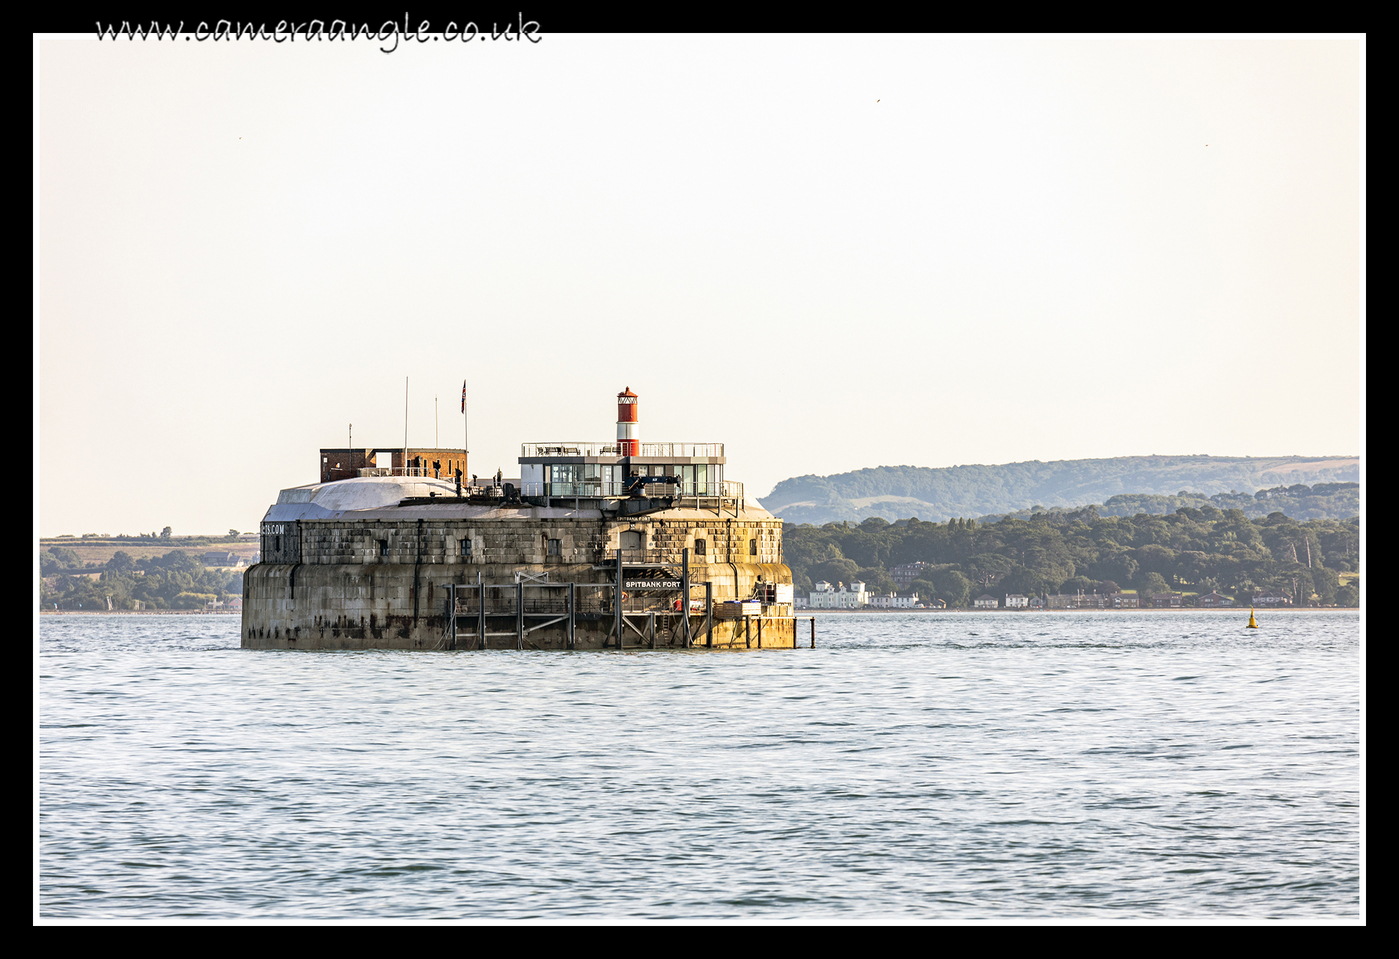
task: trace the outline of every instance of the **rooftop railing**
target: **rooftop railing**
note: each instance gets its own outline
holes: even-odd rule
[[[614,497],[631,495],[635,492],[640,492],[653,496],[673,496],[687,498],[701,497],[708,498],[722,497],[731,499],[742,496],[742,484],[731,481],[687,482],[666,482],[668,478],[652,477],[628,482],[605,482],[598,480],[582,480],[574,482],[550,482],[547,487],[547,494],[558,497]],[[529,483],[524,485],[520,495],[544,495],[546,491],[543,483]]]
[[[360,468],[356,470],[358,477],[388,477],[397,476],[404,477],[437,478],[453,482],[455,478],[445,467],[439,470],[436,475],[431,467],[374,467],[372,468]]]
[[[588,457],[622,456],[621,447],[617,442],[605,443],[574,441],[554,441],[550,442],[522,444],[521,458],[537,458],[559,456]],[[706,458],[722,458],[724,454],[724,443],[700,443],[668,442],[664,443],[641,443],[637,456],[641,457],[686,459],[695,457]]]
[[[692,457],[711,458],[724,456],[724,444],[720,443],[641,443],[639,457],[665,457],[688,458]]]
[[[744,483],[725,480],[718,484],[682,484],[678,502],[679,506],[700,509],[713,509],[717,511],[737,508],[744,505],[745,499]]]
[[[651,497],[672,497],[676,508],[714,510],[717,514],[732,510],[736,517],[745,503],[744,485],[740,482],[726,480],[716,484],[647,482],[640,490]],[[562,504],[587,498],[624,498],[639,490],[629,484],[592,482],[572,483],[525,483],[520,492],[521,497],[543,505]]]

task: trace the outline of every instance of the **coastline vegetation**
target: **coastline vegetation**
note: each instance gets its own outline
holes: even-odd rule
[[[215,602],[223,604],[242,596],[242,571],[205,567],[199,558],[184,550],[171,550],[162,556],[137,558],[119,549],[101,566],[84,566],[75,550],[64,546],[51,546],[40,552],[40,610],[124,611],[129,610],[205,609]]]
[[[875,515],[888,521],[915,515],[938,523],[953,518],[1016,515],[1031,503],[1070,510],[1097,503],[1100,516],[1174,512],[1178,506],[1238,508],[1251,518],[1262,518],[1277,509],[1297,519],[1346,518],[1359,512],[1359,460],[1354,457],[1220,457],[1203,455],[1151,456],[947,467],[882,466],[827,476],[806,475],[781,481],[760,503],[772,513],[794,523],[860,522]]]
[[[894,592],[893,567],[919,562],[926,563],[908,588],[925,600],[941,600],[951,607],[970,607],[979,595],[1136,592],[1143,596],[1171,592],[1200,595],[1217,592],[1244,606],[1265,590],[1285,594],[1293,605],[1359,606],[1359,515],[1344,519],[1316,515],[1359,501],[1356,483],[1277,487],[1250,494],[1121,494],[1104,504],[1074,509],[1034,507],[1008,515],[934,522],[870,517],[859,523],[784,524],[784,562],[791,568],[798,596],[813,590],[815,582],[864,582],[872,593]],[[40,545],[40,609],[69,610],[201,609],[242,597],[241,570],[205,566],[198,547],[227,545],[247,562],[253,558],[257,537],[231,530],[227,536],[172,537],[168,527],[160,533],[115,537],[99,534],[44,539]],[[1249,516],[1263,506],[1277,507],[1263,516]]]
[[[940,599],[950,607],[969,607],[980,594],[1031,596],[1094,591],[1107,594],[1134,589],[1140,594],[1217,592],[1244,606],[1266,590],[1282,593],[1295,605],[1359,606],[1359,518],[1294,520],[1279,510],[1255,520],[1236,508],[1181,506],[1168,515],[1101,516],[1096,506],[1073,510],[1042,510],[989,523],[957,518],[944,523],[870,518],[858,524],[784,525],[784,562],[792,569],[797,595],[812,590],[815,582],[863,582],[872,593],[895,591],[891,568],[925,562],[909,588],[925,600]]]

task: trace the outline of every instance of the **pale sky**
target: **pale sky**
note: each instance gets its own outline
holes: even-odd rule
[[[1326,38],[544,35],[539,43],[410,43],[387,55],[374,43],[98,42],[94,36],[36,38],[35,510],[39,534],[253,531],[280,488],[315,482],[321,446],[387,446],[404,443],[404,377],[409,379],[408,444],[461,445],[460,383],[470,379],[472,473],[514,475],[521,442],[613,439],[618,391],[638,392],[642,441],[725,442],[729,477],[759,498],[783,478],[885,465],[942,466],[1150,454],[1349,455],[1364,454],[1364,39]]]

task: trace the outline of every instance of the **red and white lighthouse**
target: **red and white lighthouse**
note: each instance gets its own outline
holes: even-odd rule
[[[618,406],[617,425],[617,443],[619,453],[624,456],[639,456],[639,445],[637,397],[628,387],[617,395]]]

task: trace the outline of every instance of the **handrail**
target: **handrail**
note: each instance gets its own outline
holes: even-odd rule
[[[586,480],[575,482],[533,482],[521,484],[519,492],[522,497],[582,498],[623,497],[638,492],[655,496],[670,496],[687,499],[708,499],[742,503],[744,496],[744,486],[742,482],[728,480],[703,482],[667,482],[668,478],[651,477],[627,482],[603,482],[599,480]]]
[[[576,441],[551,441],[522,444],[521,458],[538,458],[556,456],[600,457],[609,456],[622,456],[620,445],[615,443]],[[661,443],[641,443],[637,455],[641,457],[720,458],[724,457],[724,443],[665,442]]]
[[[666,443],[640,443],[639,457],[678,457],[682,458],[699,457],[724,457],[724,443],[700,443],[668,442]]]
[[[454,480],[454,475],[449,473],[445,468],[440,471],[440,475],[434,475],[434,470],[430,467],[374,467],[370,468],[359,468],[355,471],[359,477],[386,477],[397,476],[402,477],[435,478],[450,482]]]
[[[651,611],[679,616],[679,611],[674,609],[674,601],[669,594],[665,596],[629,597],[622,602],[624,613]],[[568,614],[568,604],[566,599],[552,600],[548,599],[534,600],[526,599],[522,613],[527,616],[553,615]],[[455,611],[456,616],[463,618],[479,616],[481,612],[479,599],[472,595],[477,587],[466,586],[467,595],[459,596]],[[615,611],[611,599],[586,600],[579,599],[574,609],[575,614],[608,613]],[[509,600],[497,602],[494,598],[487,598],[485,612],[487,616],[513,616],[521,613],[511,596]],[[690,616],[702,616],[702,607],[697,609],[693,600],[690,607]]]

